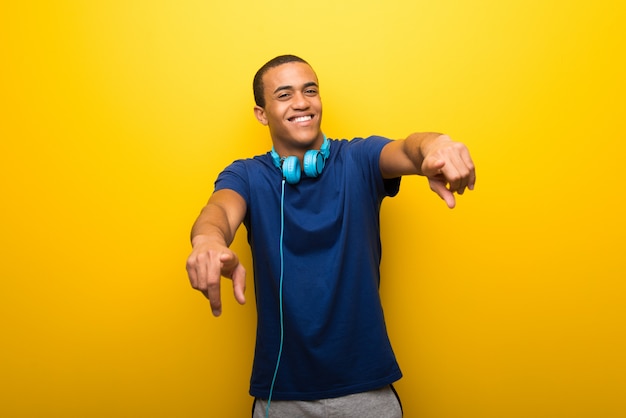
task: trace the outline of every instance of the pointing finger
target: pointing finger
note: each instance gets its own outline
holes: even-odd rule
[[[446,182],[443,180],[429,178],[429,182],[431,190],[436,193],[439,197],[445,201],[447,205],[450,209],[455,208],[456,202],[454,195],[446,186]]]
[[[214,316],[220,316],[222,311],[221,297],[220,288],[220,282],[221,276],[219,263],[215,263],[209,267],[207,278],[207,289],[206,294],[210,302],[211,309]]]

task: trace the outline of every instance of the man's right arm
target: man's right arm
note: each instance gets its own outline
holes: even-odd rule
[[[229,249],[238,228],[243,221],[247,209],[245,201],[238,193],[228,189],[222,189],[213,194],[193,225],[191,234],[192,252],[188,258],[186,267],[191,285],[202,293],[209,299],[212,311],[214,316],[220,316],[222,309],[220,290],[220,281],[222,276],[232,279],[235,299],[241,304],[245,303],[245,270],[235,253]]]

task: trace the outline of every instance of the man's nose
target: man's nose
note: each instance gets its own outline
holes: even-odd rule
[[[292,103],[293,108],[298,109],[305,109],[309,107],[309,101],[307,97],[302,92],[298,92],[294,94],[294,99]]]

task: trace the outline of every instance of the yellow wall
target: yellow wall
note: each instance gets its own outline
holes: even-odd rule
[[[251,403],[247,390],[254,338],[254,303],[239,308],[226,287],[224,316],[211,318],[208,302],[189,287],[184,269],[190,225],[209,195],[215,175],[235,158],[266,152],[270,145],[268,133],[252,116],[251,78],[258,67],[276,54],[295,53],[310,61],[320,76],[325,109],[324,131],[332,138],[374,134],[401,137],[413,131],[440,130],[469,144],[478,167],[478,190],[461,198],[456,210],[449,211],[420,178],[405,178],[400,196],[383,204],[383,296],[391,336],[405,375],[398,385],[408,418],[614,418],[626,416],[626,337],[623,192],[626,108],[624,7],[620,1],[513,0],[291,1],[87,1],[3,1],[0,5],[0,117],[1,265],[0,416],[11,417],[246,417]],[[242,233],[234,244],[249,268],[250,260]]]

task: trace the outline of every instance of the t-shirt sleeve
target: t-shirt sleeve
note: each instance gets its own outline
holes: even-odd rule
[[[241,195],[248,205],[250,202],[250,192],[248,171],[243,160],[237,160],[225,168],[218,176],[214,185],[214,191],[225,189],[230,189]]]
[[[368,174],[373,180],[381,196],[394,197],[399,191],[401,178],[383,179],[380,169],[380,155],[384,146],[393,140],[379,136],[371,136],[366,138],[357,138],[352,140],[351,143],[355,148],[355,158],[359,159],[369,171]]]

